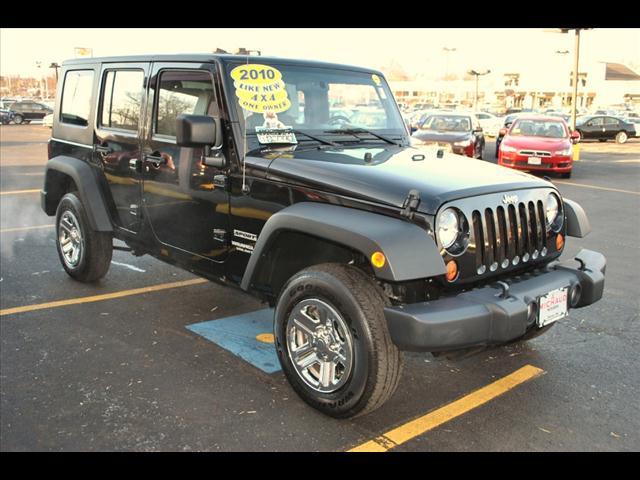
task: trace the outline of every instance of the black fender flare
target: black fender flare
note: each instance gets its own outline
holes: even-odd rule
[[[271,216],[264,225],[251,256],[241,282],[241,288],[246,291],[251,288],[254,275],[258,270],[259,264],[271,247],[274,239],[280,231],[296,231],[331,241],[360,252],[368,259],[378,250],[384,253],[386,260],[384,267],[374,269],[377,278],[392,282],[399,282],[431,277],[445,274],[446,270],[443,260],[433,239],[425,230],[410,222],[376,213],[341,206],[310,202],[300,202],[285,208]]]
[[[51,172],[58,172],[71,178],[77,187],[79,196],[87,215],[91,228],[96,231],[112,232],[113,227],[100,187],[91,166],[87,163],[77,158],[66,156],[58,156],[49,160],[46,166],[44,187],[41,193],[41,206],[48,215],[54,215],[60,199],[64,193],[59,191],[56,184],[56,175]]]
[[[566,223],[567,221],[566,235],[573,237],[582,238],[586,237],[590,233],[591,229],[590,223],[584,209],[576,202],[563,197],[564,208]]]

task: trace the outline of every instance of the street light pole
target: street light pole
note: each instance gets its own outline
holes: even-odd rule
[[[478,101],[479,77],[483,75],[489,74],[492,70],[486,70],[482,72],[479,72],[475,70],[469,70],[467,73],[476,77],[475,99],[474,100],[474,111],[478,111]]]
[[[575,53],[574,57],[573,80],[572,117],[571,123],[572,125],[572,130],[575,131],[576,125],[577,102],[578,82],[579,55],[580,37],[580,29],[576,27],[575,32]]]

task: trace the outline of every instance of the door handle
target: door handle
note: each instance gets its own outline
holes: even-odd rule
[[[104,156],[114,152],[113,151],[110,147],[106,146],[98,145],[94,145],[94,151]]]
[[[158,168],[162,165],[166,163],[166,158],[163,157],[159,155],[145,155],[145,162],[149,164],[150,164],[156,168]]]

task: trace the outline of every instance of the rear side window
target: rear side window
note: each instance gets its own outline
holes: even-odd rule
[[[91,103],[93,83],[93,70],[66,71],[62,95],[62,100],[60,117],[60,121],[67,124],[82,126],[88,126]]]
[[[101,103],[101,120],[100,125],[104,127],[122,129],[126,130],[137,131],[140,119],[141,103],[143,92],[143,86],[144,74],[142,70],[112,70],[106,72]]]
[[[161,73],[158,90],[158,97],[154,121],[156,134],[176,137],[176,117],[182,114],[199,115],[218,115],[218,109],[215,99],[211,74],[206,71],[176,71],[166,70]]]

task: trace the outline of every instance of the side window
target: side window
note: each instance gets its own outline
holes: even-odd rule
[[[175,71],[167,70],[160,73],[157,91],[157,99],[154,117],[154,133],[174,137],[176,136],[176,117],[182,114],[197,115],[209,115],[218,116],[219,114],[214,92],[211,74],[207,71]]]
[[[64,81],[60,114],[60,121],[63,123],[81,126],[87,126],[90,114],[94,74],[93,70],[77,70],[66,72]]]
[[[603,124],[603,119],[602,117],[599,117],[595,118],[590,121],[590,126],[602,126]]]
[[[609,117],[608,117],[606,118],[605,119],[605,125],[608,126],[613,127],[617,127],[619,123],[617,119]]]
[[[104,127],[122,129],[126,130],[137,131],[140,119],[141,103],[143,92],[143,86],[144,74],[142,70],[111,70],[106,72],[104,80],[103,93],[101,103],[101,118],[100,125]]]

